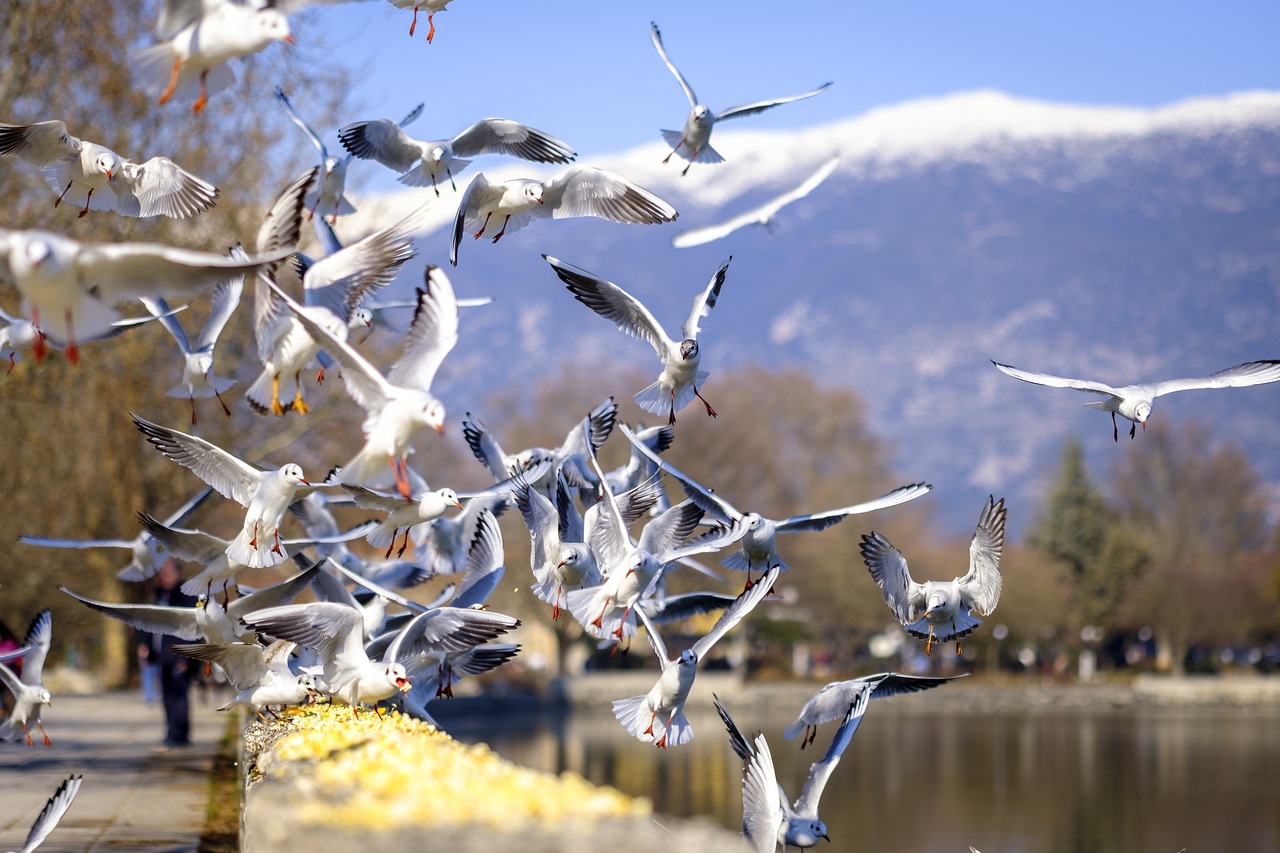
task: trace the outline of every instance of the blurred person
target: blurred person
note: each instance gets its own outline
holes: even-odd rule
[[[155,666],[158,672],[165,717],[165,745],[172,747],[187,746],[190,741],[189,694],[192,675],[192,662],[173,651],[172,646],[180,641],[171,635],[159,634],[143,634],[136,650],[141,664]],[[160,565],[157,573],[153,601],[156,605],[193,607],[198,603],[197,599],[180,591],[182,572],[176,560],[171,556]]]

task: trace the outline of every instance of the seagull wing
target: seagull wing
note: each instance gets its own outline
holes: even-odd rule
[[[641,606],[634,610],[645,629],[645,633],[651,648],[660,665],[660,669],[665,670],[671,663],[670,657],[665,644],[655,626]]]
[[[114,618],[133,628],[150,633],[171,635],[183,640],[194,642],[204,639],[197,623],[195,607],[178,607],[138,604],[130,605],[106,603],[82,597],[61,585],[58,589],[87,606]]]
[[[196,350],[212,351],[225,326],[238,307],[243,293],[245,276],[239,275],[218,281],[212,293],[209,313],[202,328]],[[231,255],[247,261],[247,255],[241,246],[237,245],[231,249]]]
[[[715,114],[716,121],[758,114],[764,111],[780,105],[812,97],[820,93],[830,86],[832,82],[827,82],[813,90],[798,95],[763,101],[731,107]]]
[[[215,205],[220,192],[215,186],[176,165],[173,161],[166,157],[154,157],[140,164],[125,160],[121,166],[112,185],[116,192],[120,213],[128,216],[147,217],[162,215],[177,219],[187,218],[205,212]]]
[[[413,168],[423,158],[423,144],[409,136],[401,126],[387,119],[358,122],[344,126],[338,132],[339,140],[346,150],[358,158],[375,161],[397,172],[405,172]]]
[[[779,830],[787,817],[768,744],[763,734],[757,734],[754,743],[754,754],[748,759],[742,785],[743,793],[743,832],[755,853],[774,853],[777,847]]]
[[[485,603],[502,578],[505,570],[505,560],[501,533],[496,518],[491,510],[481,507],[475,519],[475,532],[467,551],[466,568],[451,605],[460,608],[467,608]]]
[[[457,267],[458,248],[469,220],[476,220],[480,211],[486,206],[495,204],[503,196],[504,188],[502,183],[490,183],[482,171],[476,175],[463,192],[454,221],[450,247],[450,264]],[[480,227],[477,221],[476,228]]]
[[[442,268],[435,265],[427,265],[424,275],[424,287],[418,290],[418,301],[412,322],[405,336],[403,353],[391,368],[386,379],[393,384],[428,391],[441,364],[457,343],[459,328],[458,304],[452,284]]]
[[[1118,389],[1100,382],[1062,377],[1028,371],[992,361],[993,365],[1006,374],[1027,382],[1052,387],[1067,388],[1087,392],[1105,394],[1119,397],[1123,396]]]
[[[544,254],[545,259],[576,299],[603,317],[613,322],[619,330],[631,336],[647,342],[652,346],[660,359],[664,359],[677,348],[677,343],[672,340],[649,310],[638,300],[617,285],[597,277],[586,271]]]
[[[577,155],[565,142],[536,129],[516,122],[498,118],[486,118],[474,124],[453,138],[451,145],[456,154],[463,157],[471,157],[483,154],[505,154],[540,163],[567,163],[573,161]]]
[[[687,496],[697,504],[709,517],[726,526],[731,526],[742,520],[743,514],[726,501],[692,479],[658,456],[625,425],[618,425],[621,431],[638,451],[653,463],[668,473],[679,481]]]
[[[196,643],[192,644],[175,644],[172,649],[177,653],[190,658],[215,663],[222,667],[233,687],[238,691],[249,689],[259,684],[267,674],[268,669],[264,660],[263,648],[255,643],[227,643],[221,644]]]
[[[862,536],[861,553],[872,576],[881,589],[887,604],[901,624],[908,625],[921,617],[925,602],[922,584],[915,583],[910,575],[907,562],[901,552],[880,534],[874,532]]]
[[[376,232],[317,261],[309,267],[304,277],[305,304],[323,306],[346,322],[367,295],[393,282],[405,262],[416,255],[411,235],[419,225],[424,207],[414,211],[398,222]]]
[[[82,775],[72,775],[62,782],[47,802],[35,820],[21,849],[21,853],[33,853],[57,825],[76,797],[82,781]]]
[[[46,608],[35,617],[28,629],[22,645],[31,649],[23,658],[23,671],[21,680],[28,685],[35,685],[41,682],[43,666],[51,645],[52,637],[52,611]]]
[[[841,759],[865,713],[872,691],[862,691],[855,696],[834,736],[831,744],[823,759],[811,765],[809,776],[799,798],[795,801],[794,810],[799,817],[817,819],[819,801],[826,784]]]
[[[64,121],[52,120],[26,125],[0,124],[0,156],[14,156],[37,167],[42,167],[57,160],[75,157],[80,152],[82,145],[80,140],[70,135]]]
[[[1002,585],[1002,577],[998,568],[1004,542],[1004,530],[1007,512],[1003,498],[997,501],[991,495],[984,506],[970,544],[970,568],[962,578],[957,579],[965,605],[971,610],[985,616],[993,612],[997,605]]]
[[[261,483],[263,472],[201,438],[164,427],[131,413],[136,426],[153,446],[170,459],[189,469],[225,497],[233,499],[247,507]]]
[[[176,528],[165,525],[145,512],[138,512],[137,517],[146,532],[150,536],[166,550],[180,559],[205,565],[226,551],[229,542],[199,530]]]
[[[751,587],[740,594],[718,619],[709,632],[694,643],[692,649],[700,662],[712,647],[754,609],[771,591],[781,570],[776,565]],[[644,611],[642,607],[639,611],[644,616]]]
[[[1185,390],[1232,387],[1243,387],[1280,381],[1280,360],[1264,360],[1243,363],[1212,374],[1208,377],[1196,379],[1179,379],[1163,381],[1155,384],[1154,396]]]
[[[667,67],[676,78],[689,101],[691,107],[696,106],[698,102],[694,91],[680,72],[669,58],[665,50],[657,23],[651,22],[650,27],[651,40],[661,59]]]
[[[823,530],[841,521],[850,515],[867,513],[911,501],[928,493],[932,488],[931,484],[923,483],[917,483],[900,487],[876,499],[844,508],[806,515],[798,515],[776,523],[776,533],[814,532]]]
[[[690,314],[682,328],[682,338],[687,339],[698,339],[701,319],[708,316],[710,312],[715,306],[725,279],[729,263],[733,260],[731,255],[720,266],[711,279],[708,285],[694,300]]]
[[[611,172],[589,166],[574,166],[559,173],[543,184],[543,203],[527,213],[534,216],[560,219],[587,216],[594,216],[621,223],[654,224],[672,221],[679,216],[675,209],[652,193]]]
[[[158,244],[141,243],[83,244],[75,259],[75,265],[81,280],[87,284],[97,284],[106,300],[124,300],[141,296],[156,295],[187,297],[214,286],[218,281],[231,275],[255,272],[287,257],[289,250],[279,250],[268,255],[243,261],[217,254]]]
[[[298,114],[293,107],[289,98],[282,88],[278,86],[275,90],[275,96],[284,108],[290,118],[303,132],[318,151],[322,160],[329,156],[325,145],[318,135]]]

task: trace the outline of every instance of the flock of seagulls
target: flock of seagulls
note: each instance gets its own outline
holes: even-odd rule
[[[627,224],[662,225],[678,218],[674,207],[621,175],[579,163],[567,142],[506,118],[484,118],[452,137],[422,142],[404,130],[423,113],[421,104],[398,122],[383,118],[346,123],[336,134],[347,155],[333,155],[280,89],[276,98],[317,149],[321,162],[290,181],[266,212],[255,240],[224,255],[155,243],[88,244],[54,231],[0,229],[0,277],[16,285],[22,304],[3,314],[0,340],[12,368],[28,347],[37,362],[57,347],[75,364],[79,346],[153,319],[166,326],[182,357],[182,379],[168,394],[189,398],[194,431],[197,398],[216,397],[229,417],[232,377],[215,374],[214,349],[252,279],[258,371],[245,396],[249,408],[265,417],[305,416],[304,386],[335,369],[353,405],[364,412],[362,445],[324,475],[309,478],[295,461],[261,467],[194,434],[130,413],[144,440],[206,486],[164,519],[140,511],[141,533],[131,539],[72,541],[25,535],[28,546],[127,548],[121,580],[145,581],[168,554],[202,567],[182,588],[201,597],[196,607],[110,604],[59,587],[81,604],[135,628],[179,637],[178,652],[224,669],[237,694],[229,704],[262,713],[323,698],[355,707],[387,703],[420,717],[463,676],[482,674],[517,656],[519,646],[498,640],[521,622],[486,605],[506,570],[498,513],[515,507],[530,536],[531,589],[557,621],[566,613],[604,648],[625,649],[641,626],[661,669],[648,694],[615,700],[612,711],[626,734],[661,748],[678,748],[694,736],[684,712],[700,665],[720,640],[775,597],[775,583],[790,566],[778,552],[778,534],[820,532],[855,515],[888,509],[924,496],[933,487],[920,481],[845,507],[775,519],[737,508],[714,488],[686,476],[661,456],[676,439],[676,415],[696,398],[716,417],[704,395],[701,328],[723,293],[731,258],[717,267],[674,339],[639,299],[611,282],[556,258],[543,256],[574,299],[654,349],[662,371],[634,400],[666,423],[648,428],[623,425],[612,397],[571,423],[561,446],[506,452],[481,420],[468,412],[461,430],[494,484],[476,494],[431,487],[409,461],[418,435],[452,426],[431,386],[461,334],[460,301],[442,266],[427,265],[399,356],[385,371],[371,363],[350,334],[387,308],[375,299],[413,256],[420,211],[346,246],[333,225],[355,209],[344,188],[352,158],[372,160],[397,172],[403,185],[458,197],[447,256],[455,267],[463,236],[499,238],[538,219],[590,216]],[[950,680],[881,673],[824,686],[783,735],[807,747],[825,722],[841,722],[794,803],[782,792],[765,735],[747,737],[716,698],[732,749],[743,760],[743,832],[754,850],[812,846],[829,835],[817,812],[820,798],[872,699],[937,687]],[[196,217],[218,202],[218,188],[159,155],[139,163],[72,135],[61,120],[0,125],[0,154],[38,167],[62,204],[129,217]],[[167,0],[157,27],[157,42],[133,55],[134,74],[163,104],[193,96],[195,113],[235,79],[226,62],[290,37],[287,2]],[[925,647],[966,638],[999,603],[1006,506],[993,495],[981,510],[965,574],[950,581],[914,581],[902,552],[876,531],[862,536],[862,558],[896,620]],[[1145,426],[1155,396],[1181,390],[1252,385],[1280,380],[1280,361],[1256,361],[1199,378],[1119,387],[994,365],[1022,381],[1101,394],[1093,406]],[[39,711],[53,699],[40,679],[53,632],[47,609],[35,618],[20,650],[21,676],[0,662],[0,681],[17,700],[0,728],[0,739],[44,737]],[[691,103],[683,131],[661,131],[685,167],[724,161],[709,142],[714,124],[819,95],[830,83],[799,95],[712,111],[700,103],[651,24],[649,38]],[[749,224],[769,225],[780,209],[817,189],[839,165],[834,157],[795,189],[731,222],[678,235],[675,246],[699,245]],[[687,567],[724,579],[690,558],[727,550],[724,567],[748,573],[742,591],[666,596],[666,577]],[[458,193],[457,178],[474,157],[500,155],[566,167],[550,178],[491,181],[481,171]],[[214,491],[245,508],[240,528],[216,533],[184,526]],[[723,611],[710,631],[672,657],[658,627],[694,614]],[[50,798],[23,850],[33,849],[67,809],[81,781],[73,776]],[[171,306],[207,298],[208,318],[193,344]],[[605,472],[596,453],[616,427],[630,448],[627,465]],[[284,581],[246,592],[237,583],[291,559],[301,570]],[[401,592],[438,574],[457,579],[426,605]],[[395,7],[427,12],[429,43],[448,0],[389,0]],[[301,230],[311,221],[326,255],[314,259],[297,254]],[[334,510],[353,505],[383,517],[343,530]],[[347,545],[361,537],[382,557],[361,557]],[[147,313],[126,317],[119,307],[136,299]],[[306,534],[289,539],[281,530],[295,522]],[[665,485],[672,482],[684,496],[673,504]]]

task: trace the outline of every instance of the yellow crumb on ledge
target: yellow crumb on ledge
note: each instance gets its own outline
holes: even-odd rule
[[[432,726],[393,711],[381,718],[367,709],[356,715],[350,707],[323,705],[292,716],[293,730],[274,743],[271,760],[263,764],[267,779],[305,773],[307,796],[297,816],[308,824],[383,829],[467,824],[509,828],[518,821],[553,822],[648,816],[652,810],[648,800],[631,798],[614,789],[593,785],[571,771],[557,776],[514,765],[482,745],[463,745]]]

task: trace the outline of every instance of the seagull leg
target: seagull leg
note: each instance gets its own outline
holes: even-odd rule
[[[281,545],[278,527],[274,532],[274,544],[271,550],[274,553],[283,557],[283,552]]]
[[[302,415],[309,413],[310,409],[303,399],[300,381],[300,370],[295,375],[295,398],[291,405],[292,409]]]
[[[1116,421],[1116,417],[1115,412],[1112,412],[1111,415],[1113,422],[1113,440],[1118,443],[1118,427]]]
[[[451,169],[447,167],[446,172],[450,179],[451,187],[455,192],[457,191],[456,184],[453,177],[451,173]]]
[[[498,233],[492,238],[492,242],[494,243],[498,242],[505,233],[505,229],[509,221],[510,216],[508,214],[504,219],[502,227]]]
[[[433,22],[433,18],[434,12],[428,14],[428,21],[430,28],[427,38],[428,43],[432,43],[435,31]]]
[[[692,164],[692,160],[686,165],[686,167],[680,173],[682,177],[686,176]]]
[[[714,418],[719,416],[718,414],[714,409],[702,396],[695,386],[695,395],[703,402],[706,409],[707,415]]]
[[[219,393],[215,388],[215,395],[223,410],[226,417],[231,417],[231,411]],[[193,403],[193,424],[195,423],[194,418],[194,400]]]
[[[74,183],[74,181],[69,181],[67,186],[54,202],[54,207],[56,208],[59,206],[63,199]]]
[[[418,5],[415,5],[413,11],[413,16],[410,27],[409,31],[409,35],[412,37],[415,31],[418,12]]]
[[[279,375],[278,373],[273,376],[272,385],[273,386],[271,412],[277,416],[284,416],[285,410],[279,399]]]
[[[656,745],[661,748],[666,749],[667,747],[667,740],[671,725],[679,709],[678,707],[671,712],[671,713],[664,729],[663,735]]]
[[[158,100],[157,105],[164,105],[173,95],[177,85],[183,61],[179,59],[175,61],[171,71],[171,75],[167,87]]]
[[[189,395],[189,401],[191,412],[191,420],[190,422],[193,427],[197,424],[197,418],[196,409],[193,396]]]
[[[683,144],[683,140],[682,139],[662,161],[663,165],[667,164],[672,156],[677,153],[677,152]]]
[[[1137,426],[1137,422],[1135,422],[1131,425],[1130,436],[1131,440],[1135,438],[1136,430]],[[1145,429],[1145,423],[1144,425],[1144,431]]]
[[[485,219],[480,229],[473,235],[473,239],[479,239],[479,237],[483,235],[488,226],[492,214],[492,210],[486,214]]]
[[[24,723],[23,727],[24,729],[24,733],[26,736],[26,745],[30,747],[34,747],[34,743],[29,733],[28,726]]]
[[[398,459],[395,457],[389,457],[389,462],[393,470],[395,477],[396,490],[403,498],[407,500],[411,499],[411,487],[407,473],[407,461],[403,459]]]
[[[434,171],[431,173],[432,183],[432,187],[434,191],[437,198],[441,197],[438,187],[436,183],[436,177]]]
[[[33,308],[31,314],[31,322],[36,328],[36,336],[32,343],[34,359],[38,362],[42,361],[45,358],[47,351],[45,344],[45,334],[39,327],[39,313],[38,309]]]
[[[257,542],[258,532],[258,523],[255,521],[253,529],[253,535],[249,543],[250,547],[256,550],[258,546],[258,540]]]
[[[12,351],[9,357],[9,367],[5,374],[11,374],[16,365],[16,351]]]
[[[674,425],[676,421],[674,398],[674,387],[671,392],[671,401],[669,413],[669,425]]]
[[[89,211],[89,206],[94,188],[90,186],[86,198],[85,207],[78,213],[77,218],[82,218],[86,216]]]
[[[623,634],[626,621],[630,614],[632,608],[629,605],[624,611],[623,615],[618,627],[612,633],[620,642],[623,638]]]
[[[562,593],[562,585],[557,584],[556,595],[553,605],[553,621],[558,621],[558,617],[560,613],[559,601]]]
[[[393,533],[393,537],[384,555],[384,560],[389,560],[392,551],[395,545],[395,542],[399,532],[398,527]]]
[[[652,711],[651,718],[650,722],[648,726],[642,733],[643,734],[653,736],[653,726],[656,719],[656,709]]]
[[[932,623],[930,623],[930,627],[926,645],[926,655],[931,655],[932,646],[934,642],[934,627]]]
[[[193,114],[197,115],[202,111],[208,100],[207,83],[207,77],[210,69],[206,69],[201,72],[199,80],[200,86],[199,96],[193,105]]]
[[[406,526],[401,546],[397,553],[397,558],[401,558],[406,551],[409,541],[409,535],[410,529]]]
[[[316,384],[322,384],[324,380],[324,368],[322,365],[318,370],[316,377]]]
[[[608,610],[610,605],[608,597],[606,597],[604,606],[597,618],[590,623],[593,626],[597,628],[602,628],[602,620],[605,613]]]
[[[65,313],[65,320],[68,333],[68,343],[66,349],[68,361],[74,366],[78,365],[79,359],[78,348],[74,336],[72,313],[69,307]]]

